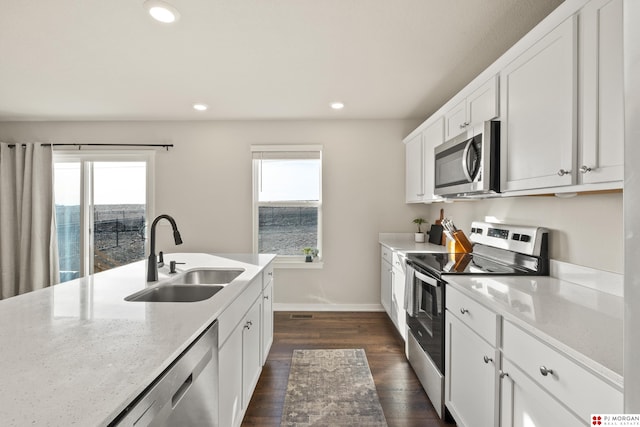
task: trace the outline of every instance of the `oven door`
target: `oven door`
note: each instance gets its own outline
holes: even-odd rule
[[[423,349],[430,357],[441,373],[444,373],[444,282],[427,275],[420,271],[416,270],[414,274],[413,301],[413,305],[412,309],[407,316],[407,324],[414,337]]]

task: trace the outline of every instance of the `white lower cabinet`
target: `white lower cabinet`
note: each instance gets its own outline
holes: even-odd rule
[[[243,406],[247,407],[260,375],[262,366],[261,339],[261,334],[260,330],[261,324],[262,297],[260,296],[254,303],[241,324],[242,330],[242,362]]]
[[[452,288],[448,287],[447,310],[445,314],[445,404],[453,416],[458,426],[467,427],[495,425],[498,407],[497,392],[497,361],[500,357],[494,342],[490,342],[485,339],[495,339],[495,335],[485,335],[484,330],[496,330],[497,316],[480,305],[464,296]]]
[[[584,424],[588,423],[591,414],[623,413],[623,399],[622,392],[564,354],[508,321],[504,321],[503,328],[503,356],[506,361],[510,361],[523,373],[527,376],[543,391],[550,395]],[[505,374],[512,375],[505,363],[502,369]],[[529,402],[519,402],[520,407],[532,404]],[[512,378],[513,383],[520,377],[519,372],[516,378]],[[520,401],[526,397],[519,397]]]
[[[550,395],[507,359],[503,359],[503,371],[500,386],[501,390],[500,397],[501,402],[500,421],[500,427],[560,426],[567,427],[579,426],[584,427],[589,418],[581,419],[577,418],[560,403]]]
[[[445,348],[445,403],[458,426],[471,427],[497,426],[504,427],[559,426],[588,426],[591,414],[615,414],[624,412],[622,391],[584,365],[546,342],[536,334],[534,329],[526,331],[516,324],[447,284]]]
[[[404,307],[405,298],[406,262],[406,258],[397,252],[393,252],[392,277],[392,299],[391,303],[392,307],[392,319],[403,339],[406,341],[406,311]]]
[[[393,279],[392,271],[391,256],[392,250],[381,244],[381,264],[380,262],[381,270],[381,304],[389,316],[391,316],[392,283]]]
[[[240,425],[244,413],[242,395],[242,377],[243,371],[242,360],[237,356],[242,354],[243,340],[243,336],[240,329],[240,333],[232,333],[228,339],[219,350],[219,425],[224,426],[235,427]]]
[[[258,381],[273,339],[273,308],[272,304],[273,290],[272,274],[267,276],[274,269],[267,267],[263,275],[266,279],[256,278],[247,288],[218,318],[219,328],[219,391],[219,426],[236,427],[240,425]]]
[[[406,340],[406,312],[404,308],[405,282],[406,274],[406,258],[399,253],[381,244],[381,303],[382,305],[404,340]]]
[[[261,325],[262,331],[261,345],[262,357],[262,366],[266,363],[267,359],[273,340],[273,280],[271,280],[263,290],[262,319]]]

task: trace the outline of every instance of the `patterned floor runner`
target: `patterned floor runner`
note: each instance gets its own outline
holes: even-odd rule
[[[380,404],[364,349],[341,349],[339,350],[294,350],[281,422],[281,427],[328,426],[388,427]]]

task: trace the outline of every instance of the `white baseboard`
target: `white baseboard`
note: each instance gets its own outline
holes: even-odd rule
[[[362,312],[382,312],[384,309],[381,304],[301,304],[279,303],[274,303],[273,306],[274,311],[321,311]]]

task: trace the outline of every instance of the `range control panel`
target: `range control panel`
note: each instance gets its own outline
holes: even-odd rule
[[[474,242],[497,248],[508,250],[535,256],[540,256],[542,239],[544,235],[548,235],[547,228],[482,222],[477,222],[473,221],[471,228],[470,240]]]

